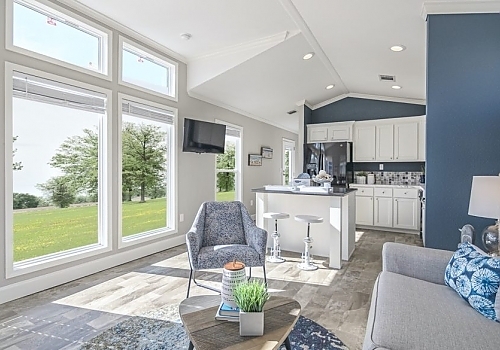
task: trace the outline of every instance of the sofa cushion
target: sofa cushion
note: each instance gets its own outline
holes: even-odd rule
[[[487,255],[470,243],[464,243],[459,245],[458,249],[451,258],[446,268],[444,278],[446,284],[454,290],[476,310],[485,317],[500,322],[500,295],[499,291],[500,281],[500,259],[491,257]]]
[[[446,350],[467,349],[498,350],[500,342],[500,324],[486,318],[473,309],[452,290],[448,287],[393,273],[384,271],[379,276],[375,284],[363,350],[368,350],[384,348],[391,349],[435,349]]]

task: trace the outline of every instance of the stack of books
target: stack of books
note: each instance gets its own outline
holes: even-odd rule
[[[219,307],[215,316],[215,319],[218,320],[234,322],[239,322],[239,308],[234,308],[225,304],[222,302]]]

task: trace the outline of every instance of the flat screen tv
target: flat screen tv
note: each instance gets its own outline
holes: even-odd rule
[[[185,118],[184,125],[183,152],[208,153],[224,153],[226,125]]]

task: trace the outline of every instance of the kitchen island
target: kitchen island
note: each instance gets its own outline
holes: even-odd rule
[[[311,231],[310,235],[313,240],[311,252],[313,256],[329,257],[329,267],[340,269],[343,260],[348,261],[355,248],[355,189],[337,188],[328,189],[320,187],[303,187],[298,190],[294,190],[290,187],[282,186],[264,186],[266,187],[253,189],[256,194],[256,225],[268,231],[268,247],[272,246],[273,241],[272,236],[274,229],[274,221],[262,217],[267,212],[281,212],[290,214],[290,219],[278,220],[278,228],[280,235],[280,243],[281,249],[300,253],[305,249],[303,240],[307,231],[307,224],[294,220],[295,215],[315,215],[323,218],[323,223],[311,224]]]

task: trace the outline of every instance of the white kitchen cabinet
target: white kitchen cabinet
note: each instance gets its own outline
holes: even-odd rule
[[[412,122],[396,123],[394,126],[394,159],[397,161],[415,161],[419,160],[419,122],[417,121]]]
[[[419,161],[425,161],[426,159],[426,120],[424,116],[420,121],[419,124],[419,137],[418,141],[419,147]]]
[[[389,124],[385,125],[376,125],[376,161],[392,161],[394,156],[394,128],[393,124]]]
[[[398,228],[412,230],[419,230],[420,220],[420,204],[418,198],[409,198],[395,197],[393,204],[393,227]]]
[[[308,133],[307,136],[307,143],[313,143],[320,142],[318,143],[329,142],[337,142],[352,141],[352,131],[354,122],[339,122],[335,123],[313,124],[307,126]]]
[[[332,126],[328,127],[328,141],[337,142],[348,141],[352,141],[352,129],[354,122],[341,122],[337,123],[334,123]]]
[[[376,142],[376,129],[375,125],[360,125],[355,125],[354,150],[354,158],[353,156],[355,162],[370,161],[374,161],[376,156],[375,148]]]
[[[362,196],[356,195],[356,225],[367,225],[372,226],[374,223],[374,211],[373,196]]]
[[[327,142],[328,140],[328,127],[320,125],[321,126],[313,126],[309,125],[307,126],[308,132],[308,138],[307,142],[309,143],[322,142]]]
[[[374,226],[387,227],[393,227],[393,200],[392,196],[390,197],[375,197],[374,206]]]

